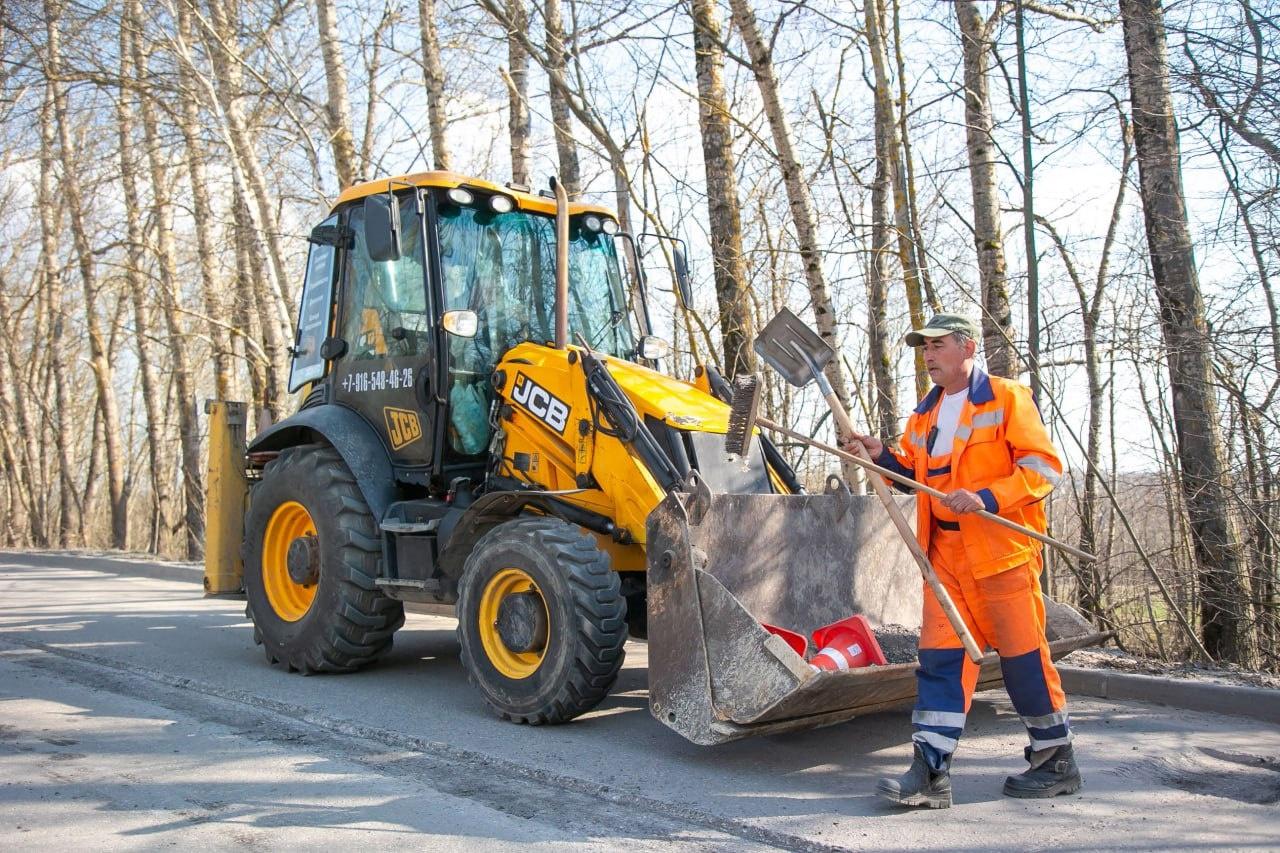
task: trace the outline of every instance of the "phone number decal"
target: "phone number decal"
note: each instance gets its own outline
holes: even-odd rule
[[[387,370],[373,370],[348,373],[339,384],[348,393],[363,393],[412,388],[413,382],[413,368],[406,367]]]

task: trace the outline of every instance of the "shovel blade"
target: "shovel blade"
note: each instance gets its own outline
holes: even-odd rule
[[[813,379],[813,374],[807,360],[820,370],[835,357],[835,352],[819,335],[785,306],[764,328],[757,337],[753,345],[755,352],[790,384],[801,388]]]

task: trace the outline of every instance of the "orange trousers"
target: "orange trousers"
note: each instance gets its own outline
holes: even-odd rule
[[[1045,610],[1038,581],[1042,566],[1039,556],[1030,562],[979,580],[970,573],[960,533],[937,528],[932,532],[929,556],[935,570],[980,648],[994,648],[999,655],[1006,689],[1028,732],[1033,751],[1071,742],[1072,736],[1061,679],[1051,660],[1045,632]],[[940,769],[956,747],[962,733],[980,668],[970,660],[931,589],[926,583],[917,675],[918,697],[913,715],[914,741],[921,744],[934,767]]]

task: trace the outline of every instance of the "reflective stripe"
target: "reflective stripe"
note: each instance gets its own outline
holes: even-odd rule
[[[1069,714],[1066,710],[1045,715],[1032,717],[1024,716],[1021,718],[1025,726],[1029,728],[1040,729],[1047,729],[1056,726],[1069,724]]]
[[[1068,731],[1067,735],[1063,737],[1045,740],[1039,740],[1033,737],[1029,740],[1033,751],[1037,751],[1067,744],[1073,740],[1074,736],[1072,732]]]
[[[1016,464],[1038,473],[1052,485],[1057,486],[1061,479],[1061,475],[1056,471],[1052,467],[1049,463],[1040,457],[1036,456],[1026,456],[1017,460]]]
[[[962,729],[966,726],[966,713],[924,710],[914,710],[912,716],[912,724]]]
[[[930,731],[916,731],[912,736],[912,740],[928,744],[944,754],[948,755],[954,752],[958,745],[958,740]]]
[[[845,670],[849,669],[849,662],[843,656],[828,648],[819,652],[815,657],[823,656],[832,661],[835,665],[837,670]]]
[[[969,425],[961,424],[956,429],[954,437],[954,440],[964,442],[968,440],[972,434],[972,429]]]
[[[975,429],[996,426],[1002,424],[1004,419],[1004,409],[1000,408],[987,412],[983,412],[975,414],[972,420],[972,427]]]
[[[920,434],[912,432],[908,434],[907,439],[910,444],[921,449],[926,449],[926,437]]]

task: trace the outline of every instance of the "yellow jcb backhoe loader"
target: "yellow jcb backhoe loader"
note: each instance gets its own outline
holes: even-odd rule
[[[636,245],[607,209],[568,202],[561,187],[542,194],[438,171],[360,184],[345,191],[312,234],[288,387],[306,392],[299,411],[259,433],[247,448],[249,494],[242,546],[247,613],[269,660],[301,673],[353,671],[388,651],[407,601],[454,607],[464,668],[484,698],[504,718],[525,723],[563,723],[593,708],[607,695],[621,666],[627,635],[648,639],[651,713],[697,744],[831,723],[910,700],[915,690],[911,664],[819,674],[761,622],[803,632],[859,612],[876,624],[919,625],[920,578],[880,506],[841,487],[806,495],[778,450],[762,438],[745,459],[725,453],[729,386],[711,369],[686,382],[659,372],[667,345],[651,333]],[[1051,608],[1051,639],[1058,654],[1095,640],[1091,628],[1063,608]],[[676,249],[677,286],[689,293],[683,255]],[[988,655],[982,681],[999,682],[998,663]],[[638,278],[630,287],[620,257]]]

